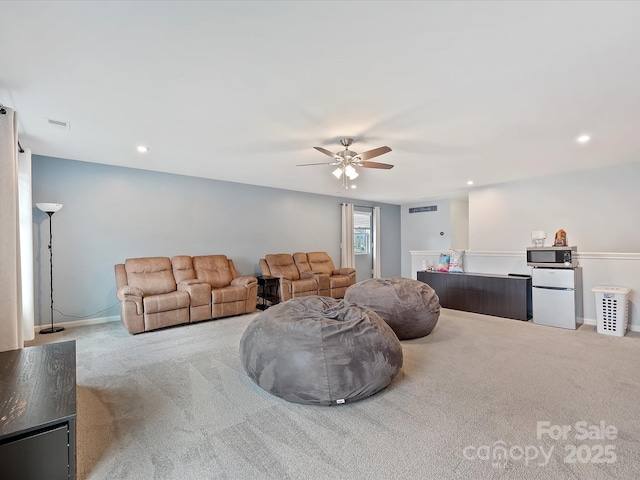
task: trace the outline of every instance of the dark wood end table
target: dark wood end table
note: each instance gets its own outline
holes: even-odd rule
[[[76,358],[75,341],[63,342],[8,351],[0,353],[0,477],[10,479],[33,480],[48,479],[75,479],[76,469]]]
[[[259,301],[257,308],[261,310],[266,310],[268,307],[279,303],[278,289],[279,287],[279,277],[267,276],[257,276],[258,286],[258,295]]]

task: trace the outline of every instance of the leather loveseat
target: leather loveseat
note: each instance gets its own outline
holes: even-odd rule
[[[319,295],[328,296],[335,298],[343,298],[347,288],[356,283],[356,271],[352,268],[344,268],[336,269],[332,260],[326,252],[309,252],[307,253],[297,253],[293,254],[294,261],[298,269],[301,274],[308,272],[315,274],[319,284]]]
[[[356,272],[353,268],[335,269],[333,262],[326,252],[315,252],[303,253],[299,252],[292,255],[288,254],[269,254],[259,261],[260,268],[263,276],[279,277],[278,295],[279,301],[283,302],[292,298],[311,295],[330,296],[334,298],[343,298],[346,288],[355,283]]]
[[[259,263],[263,276],[279,277],[278,296],[280,302],[286,301],[294,297],[298,297],[312,295],[318,295],[318,280],[310,273],[301,275],[297,268],[291,254],[267,254],[264,259],[260,259]]]
[[[232,260],[223,255],[208,255],[204,256],[151,257],[127,259],[124,264],[115,265],[117,297],[120,302],[121,319],[128,332],[133,334],[165,327],[251,312],[255,311],[257,296],[257,279],[253,276],[238,276]]]

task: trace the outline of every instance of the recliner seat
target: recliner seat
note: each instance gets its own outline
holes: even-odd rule
[[[117,297],[120,302],[121,318],[125,326],[130,333],[136,333],[189,322],[189,312],[190,300],[189,293],[185,291],[178,291],[172,268],[171,260],[167,257],[128,258],[124,264],[119,264],[115,266],[117,290]]]

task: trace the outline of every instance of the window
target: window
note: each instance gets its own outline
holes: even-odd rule
[[[354,254],[371,254],[371,212],[354,212]]]

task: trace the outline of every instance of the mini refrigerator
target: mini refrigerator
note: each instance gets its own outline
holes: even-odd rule
[[[575,330],[577,326],[577,318],[582,318],[582,281],[581,268],[537,268],[532,268],[532,295],[533,323],[543,325]]]

